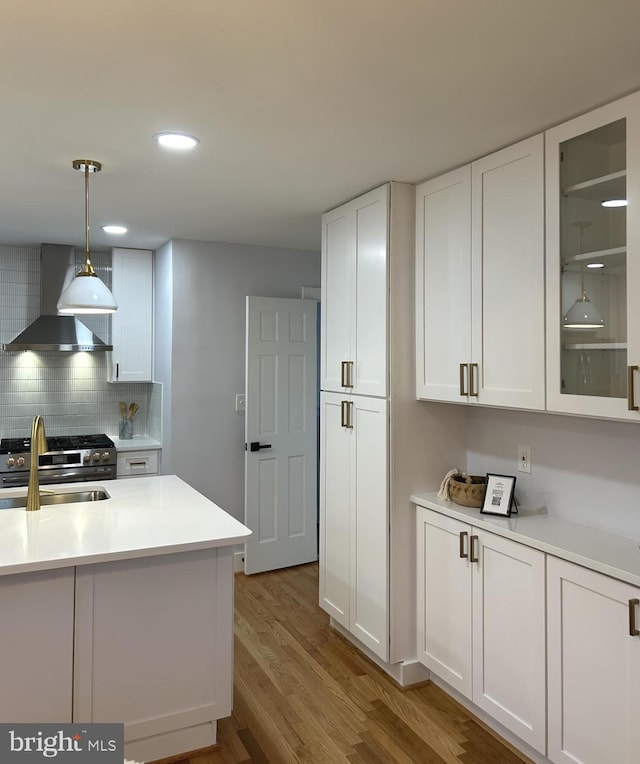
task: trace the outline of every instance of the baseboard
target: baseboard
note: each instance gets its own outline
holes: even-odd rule
[[[361,642],[340,624],[332,618],[330,618],[330,625],[351,643],[368,658],[392,678],[398,685],[404,689],[421,684],[429,680],[430,676],[430,672],[420,663],[416,660],[407,660],[392,664],[384,661]]]
[[[480,725],[493,735],[499,738],[501,743],[505,744],[517,755],[527,762],[531,761],[537,764],[552,764],[552,762],[494,719],[482,709],[438,677],[432,673],[431,681],[439,687],[461,706],[474,716]]]

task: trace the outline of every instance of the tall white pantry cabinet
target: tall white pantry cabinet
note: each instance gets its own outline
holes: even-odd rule
[[[412,358],[414,343],[414,286],[415,186],[391,181],[323,215],[322,252],[320,452],[320,606],[330,614],[333,624],[387,665],[415,661],[415,512],[409,497],[423,486],[436,487],[450,463],[442,459],[449,443],[462,443],[462,423],[454,412],[442,413],[440,405],[426,406],[416,400]],[[445,444],[436,450],[432,443]]]

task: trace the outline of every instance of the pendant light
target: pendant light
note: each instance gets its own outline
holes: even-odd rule
[[[564,315],[562,321],[563,328],[570,329],[598,329],[604,327],[604,321],[599,312],[589,299],[586,293],[584,285],[584,269],[581,265],[581,295]],[[591,222],[584,220],[572,224],[580,228],[580,237],[579,254],[583,254],[583,242],[584,230],[591,225]]]
[[[84,267],[78,272],[73,280],[61,293],[57,308],[60,313],[69,314],[111,313],[117,311],[117,305],[109,289],[97,275],[91,263],[89,245],[89,174],[100,172],[102,166],[100,162],[82,159],[73,161],[72,165],[74,169],[83,171],[85,183],[85,260]]]

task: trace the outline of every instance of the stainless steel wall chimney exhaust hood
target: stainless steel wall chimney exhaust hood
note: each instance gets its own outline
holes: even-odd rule
[[[78,351],[95,352],[112,350],[113,346],[105,343],[74,315],[58,315],[56,306],[63,287],[70,257],[75,252],[72,247],[62,245],[44,244],[41,247],[41,282],[40,316],[10,343],[3,344],[2,348],[6,351],[25,351],[23,350],[69,352]]]

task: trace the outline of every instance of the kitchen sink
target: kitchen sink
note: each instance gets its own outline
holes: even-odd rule
[[[105,500],[111,497],[104,489],[88,489],[86,490],[80,490],[64,492],[53,492],[49,493],[41,492],[40,497],[40,506],[83,502],[92,502]],[[0,498],[0,510],[14,508],[25,508],[27,499],[26,495],[3,498]]]

